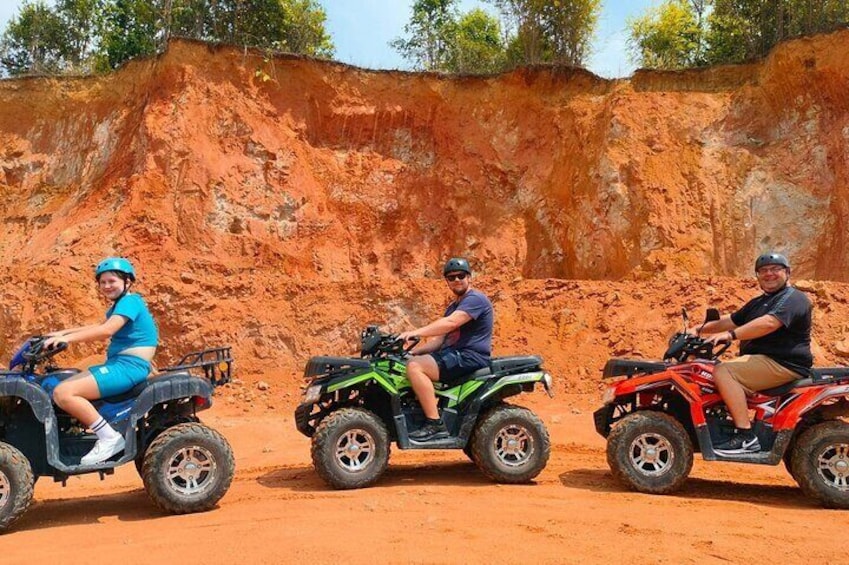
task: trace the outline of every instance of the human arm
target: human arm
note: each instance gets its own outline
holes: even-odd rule
[[[92,324],[90,325],[82,326],[60,330],[59,330],[45,334],[45,337],[61,337],[84,330],[98,327],[101,324]]]
[[[73,343],[103,340],[111,337],[117,332],[126,324],[127,320],[124,316],[115,314],[111,316],[104,322],[100,324],[80,327],[75,329],[75,331],[58,336],[50,336],[44,343],[44,347],[49,349],[60,343]]]
[[[717,332],[706,337],[706,341],[710,343],[733,341],[735,337],[739,340],[753,340],[771,333],[783,326],[782,322],[772,314],[766,314],[737,327],[732,327],[727,330]],[[733,329],[734,335],[731,332]]]
[[[420,355],[434,352],[440,349],[444,342],[445,336],[441,336],[423,341],[416,345],[410,352],[415,355]]]
[[[470,315],[464,311],[457,310],[447,316],[443,317],[420,328],[399,334],[399,338],[406,341],[413,337],[442,337],[458,328],[472,319]]]
[[[728,331],[737,328],[731,318],[731,314],[727,314],[719,319],[692,327],[687,330],[687,333],[692,335],[713,334]]]

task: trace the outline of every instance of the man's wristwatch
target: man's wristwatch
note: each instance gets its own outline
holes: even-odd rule
[[[733,329],[729,331],[729,334],[732,340],[736,340],[738,339],[735,330],[734,331]]]

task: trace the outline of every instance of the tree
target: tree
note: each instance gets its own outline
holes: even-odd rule
[[[88,73],[93,72],[97,53],[97,39],[102,20],[104,0],[57,0],[56,11],[66,29],[65,72]]]
[[[461,73],[494,73],[503,70],[506,65],[506,51],[502,37],[501,26],[499,20],[480,9],[474,9],[460,17],[456,29],[445,70]]]
[[[56,73],[62,70],[67,51],[68,39],[67,30],[58,14],[41,1],[38,0],[34,3],[25,2],[21,8],[19,14],[11,19],[0,41],[0,61],[10,75]]]
[[[600,0],[490,0],[501,12],[512,28],[516,30],[508,48],[513,64],[534,64],[542,62],[581,66],[589,54],[592,36],[597,22],[600,5]]]
[[[154,54],[164,49],[167,44],[168,34],[168,27],[163,25],[162,14],[155,2],[144,0],[110,0],[105,9],[104,22],[100,40],[100,52],[98,58],[98,70],[103,71],[114,69],[130,59]],[[169,8],[171,3],[167,2]]]
[[[454,0],[417,0],[413,3],[411,20],[403,29],[409,39],[397,38],[388,43],[406,59],[412,63],[415,69],[428,71],[445,70],[451,57],[451,51],[455,40],[458,16]]]
[[[333,54],[333,44],[324,27],[326,14],[315,0],[56,0],[53,8],[39,0],[35,4],[25,3],[18,16],[12,19],[0,41],[0,61],[11,75],[31,72],[48,73],[106,71],[116,68],[129,59],[160,53],[165,49],[170,38],[176,35],[208,41],[215,41],[329,57]]]
[[[628,42],[632,60],[639,66],[647,68],[674,70],[698,66],[704,64],[704,31],[702,27],[702,15],[705,9],[704,2],[695,3],[690,0],[669,0],[650,10],[642,16],[628,19],[627,26],[629,33]]]

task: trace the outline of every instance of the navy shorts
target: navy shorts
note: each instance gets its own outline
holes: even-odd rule
[[[450,386],[455,386],[461,383],[463,379],[475,371],[489,365],[489,358],[479,353],[468,350],[457,350],[449,348],[445,348],[429,354],[435,361],[439,369],[439,382],[443,383]]]

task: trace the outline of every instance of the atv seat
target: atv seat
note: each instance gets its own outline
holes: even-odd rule
[[[802,388],[806,387],[840,383],[849,381],[849,367],[822,367],[810,369],[810,377],[798,379],[789,383],[768,389],[759,391],[759,394],[770,396],[781,396],[796,388]]]
[[[481,368],[470,375],[468,380],[485,380],[497,376],[499,377],[508,374],[518,373],[535,370],[539,370],[543,361],[541,357],[537,356],[508,356],[504,357],[491,358],[489,367]]]
[[[138,396],[152,383],[165,381],[177,377],[184,377],[191,376],[189,372],[183,371],[177,371],[173,372],[167,372],[149,376],[146,380],[136,385],[130,390],[124,393],[117,395],[100,399],[103,402],[113,404],[120,403]]]
[[[782,396],[787,393],[796,388],[800,388],[812,386],[821,383],[816,383],[810,378],[803,378],[772,388],[758,391],[758,394],[768,396]]]
[[[820,368],[812,368],[810,372],[812,380],[817,384],[826,384],[846,381],[849,380],[849,367],[822,367]]]

